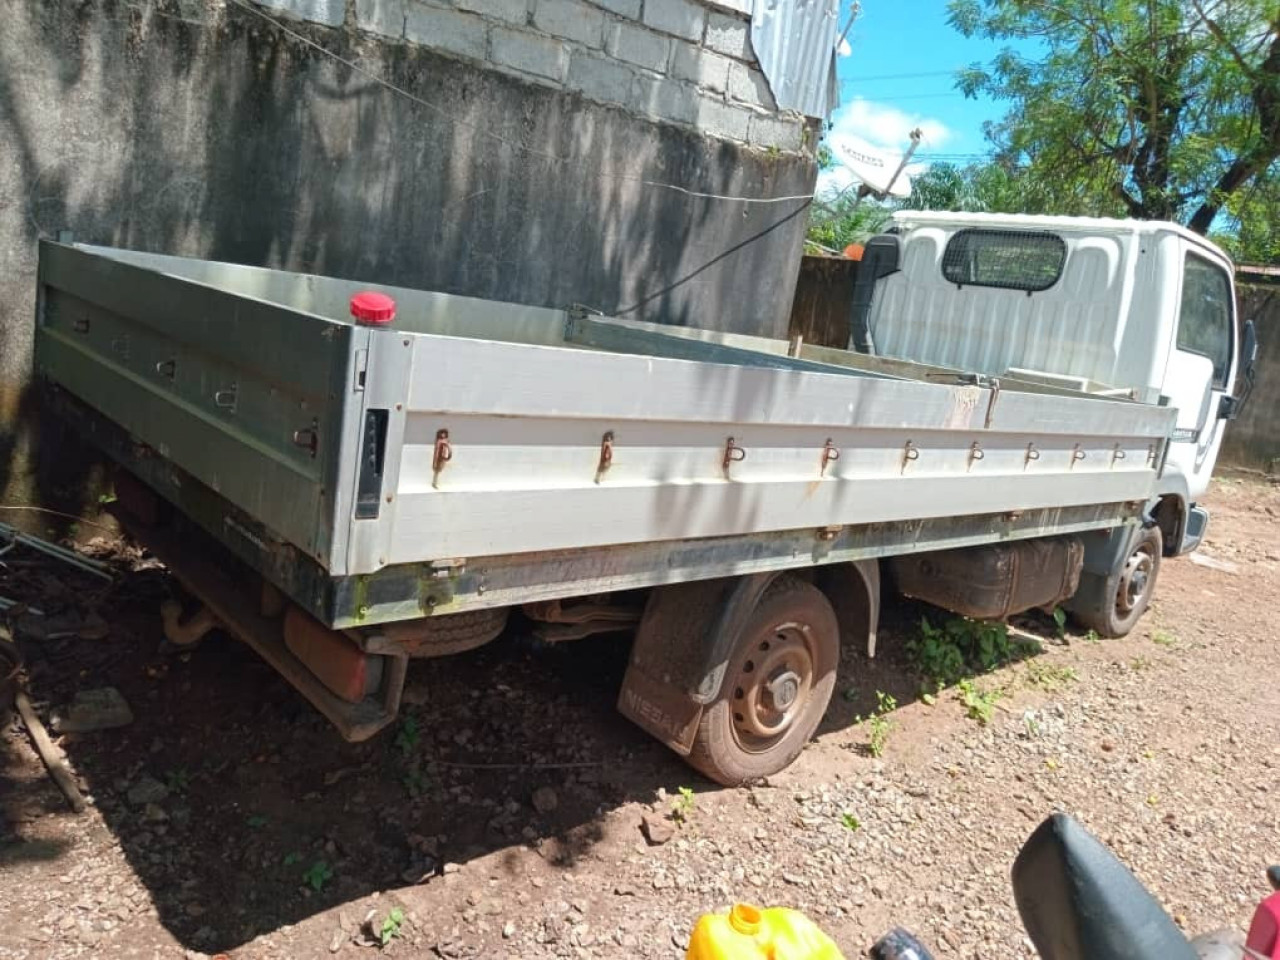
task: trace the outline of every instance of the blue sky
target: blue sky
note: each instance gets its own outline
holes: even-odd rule
[[[976,61],[987,62],[1000,50],[1001,43],[965,38],[948,24],[946,0],[863,0],[862,9],[847,38],[852,53],[838,58],[842,105],[832,116],[833,127],[827,138],[834,148],[842,138],[856,137],[897,155],[907,147],[907,133],[918,125],[926,134],[917,155],[923,160],[944,159],[962,163],[988,152],[982,129],[984,121],[998,119],[1004,112],[1000,104],[985,98],[977,100],[966,99],[955,89],[953,71]],[[838,172],[822,177],[831,186],[843,186],[847,179]],[[842,0],[840,25],[847,23],[851,0]]]

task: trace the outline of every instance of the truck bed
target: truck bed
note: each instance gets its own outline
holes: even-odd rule
[[[689,579],[1113,526],[1136,518],[1153,488],[1175,416],[1170,409],[1029,384],[1003,383],[832,350],[794,352],[785,342],[676,331],[603,317],[218,263],[42,241],[36,366],[93,439],[178,509],[331,627],[341,627]],[[383,291],[398,301],[398,317],[388,329],[357,326],[347,314],[349,297],[362,289]]]

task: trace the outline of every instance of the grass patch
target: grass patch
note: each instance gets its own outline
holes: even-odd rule
[[[1056,665],[1034,661],[1027,663],[1026,677],[1029,684],[1051,693],[1061,689],[1078,680],[1078,674],[1074,667],[1066,665]]]

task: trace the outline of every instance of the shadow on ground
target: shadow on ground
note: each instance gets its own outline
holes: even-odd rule
[[[158,606],[176,588],[160,568],[132,573],[98,606],[110,625],[105,639],[24,639],[22,645],[34,700],[53,707],[68,702],[78,689],[117,686],[136,716],[129,727],[65,738],[63,746],[165,926],[185,947],[220,952],[366,894],[406,887],[495,852],[514,876],[530,870],[528,851],[536,851],[539,870],[571,867],[610,840],[635,844],[640,836],[605,837],[606,813],[630,802],[653,803],[658,790],[690,784],[713,790],[674,755],[619,716],[613,707],[626,665],[629,637],[619,635],[552,647],[535,643],[517,623],[500,641],[467,655],[412,663],[400,724],[368,743],[348,744],[251,650],[215,633],[194,651],[162,653]],[[876,690],[892,693],[903,706],[919,696],[922,686],[902,650],[921,609],[904,603],[886,608],[881,657],[868,662],[863,651],[849,648],[822,734],[841,729],[874,710]],[[11,744],[3,755],[5,842],[0,842],[0,866],[61,857],[68,847],[26,826],[66,808],[39,768],[21,761]],[[82,601],[95,587],[59,570],[48,606]]]
[[[603,841],[602,813],[631,801],[651,802],[658,790],[698,781],[679,759],[616,714],[613,706],[626,664],[628,637],[605,637],[567,647],[539,646],[518,628],[474,654],[412,663],[400,724],[368,743],[346,744],[312,708],[248,648],[215,633],[196,649],[175,655],[163,652],[157,606],[175,588],[159,570],[133,574],[100,608],[111,626],[106,639],[22,639],[32,698],[44,708],[66,704],[78,690],[114,685],[130,704],[136,720],[127,727],[64,738],[63,747],[167,929],[184,945],[212,954],[373,892],[404,887],[493,852],[536,849],[547,868],[571,867]],[[69,817],[63,800],[26,753],[8,742],[0,755],[5,829],[0,836],[0,866],[60,857],[70,845],[46,841],[48,814]],[[68,598],[94,588],[58,570]],[[512,871],[526,870],[524,857],[505,858]]]

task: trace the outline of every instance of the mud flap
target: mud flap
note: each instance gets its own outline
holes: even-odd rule
[[[616,707],[622,715],[682,756],[687,756],[691,750],[704,707],[679,688],[651,677],[641,669],[637,669],[634,662],[629,666]]]
[[[619,712],[682,756],[690,753],[704,706],[717,698],[734,642],[743,624],[776,574],[767,573],[671,585],[655,589],[651,594],[635,640],[618,703]]]

